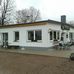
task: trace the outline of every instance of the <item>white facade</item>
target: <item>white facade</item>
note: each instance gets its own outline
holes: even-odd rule
[[[2,33],[8,33],[8,45],[18,46],[22,46],[33,47],[47,47],[47,41],[48,43],[47,39],[47,35],[46,37],[47,33],[47,29],[46,25],[44,26],[36,26],[22,27],[12,28],[0,29],[0,38],[1,42],[0,40],[1,43],[0,44],[2,44],[2,35],[1,37]],[[42,32],[42,40],[39,42],[32,42],[28,41],[28,37],[27,34],[29,30],[41,30]],[[15,42],[14,39],[14,32],[17,31],[19,32],[19,41]]]
[[[70,30],[63,30],[62,32],[61,27],[61,25],[60,24],[52,23],[48,22],[50,23],[45,24],[47,25],[43,25],[29,26],[25,26],[21,27],[23,26],[19,27],[14,27],[0,28],[0,45],[4,44],[3,43],[3,36],[2,38],[3,34],[2,36],[3,33],[8,33],[8,45],[10,46],[14,46],[27,47],[44,47],[48,48],[49,47],[54,46],[54,40],[52,40],[54,39],[50,40],[50,31],[55,31],[59,32],[59,39],[58,40],[62,39],[61,38],[61,33],[64,32],[65,33],[64,36],[64,42],[70,41],[69,33],[71,33],[69,32],[73,33],[73,41],[74,39],[74,28],[70,27]],[[28,31],[35,31],[36,30],[41,30],[42,34],[42,40],[36,41],[38,42],[33,42],[28,40]],[[19,33],[19,40],[18,41],[14,41],[14,36],[15,38],[14,33],[18,31]],[[68,34],[68,38],[66,38],[66,34]]]

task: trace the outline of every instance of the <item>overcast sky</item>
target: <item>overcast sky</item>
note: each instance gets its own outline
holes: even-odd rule
[[[62,15],[66,15],[67,17],[67,21],[71,21],[72,20],[73,22],[74,18],[74,0],[16,0],[16,4],[17,10],[21,9],[19,10],[23,9],[28,8],[31,6],[32,6],[40,10],[41,15],[43,19],[49,19],[56,20],[60,21],[60,16]]]

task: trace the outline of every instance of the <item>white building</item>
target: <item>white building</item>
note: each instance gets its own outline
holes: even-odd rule
[[[42,21],[30,23],[20,24],[10,25],[0,26],[0,46],[4,46],[3,47],[7,45],[9,46],[13,46],[26,47],[39,47],[48,48],[54,46],[58,41],[62,40],[65,42],[63,43],[69,42],[74,40],[74,27],[68,24],[59,22],[58,21],[48,20],[44,20],[46,21]]]

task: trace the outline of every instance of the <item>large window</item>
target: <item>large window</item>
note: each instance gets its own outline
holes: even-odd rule
[[[60,35],[59,31],[50,31],[50,40],[59,40],[59,33]]]
[[[31,40],[33,42],[37,42],[38,40],[42,40],[42,31],[40,30],[35,30],[31,31],[28,31],[28,40]]]
[[[15,37],[14,41],[18,41],[19,39],[19,32],[15,32]]]
[[[42,34],[41,31],[35,31],[35,39],[38,40],[42,40],[42,36],[41,38]]]

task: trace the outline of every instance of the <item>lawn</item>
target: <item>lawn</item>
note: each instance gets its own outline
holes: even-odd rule
[[[74,74],[74,61],[70,61],[70,60],[66,58],[57,57],[45,56],[35,55],[20,53],[14,53],[16,52],[12,53],[8,52],[2,52],[4,51],[0,52],[0,74]]]

